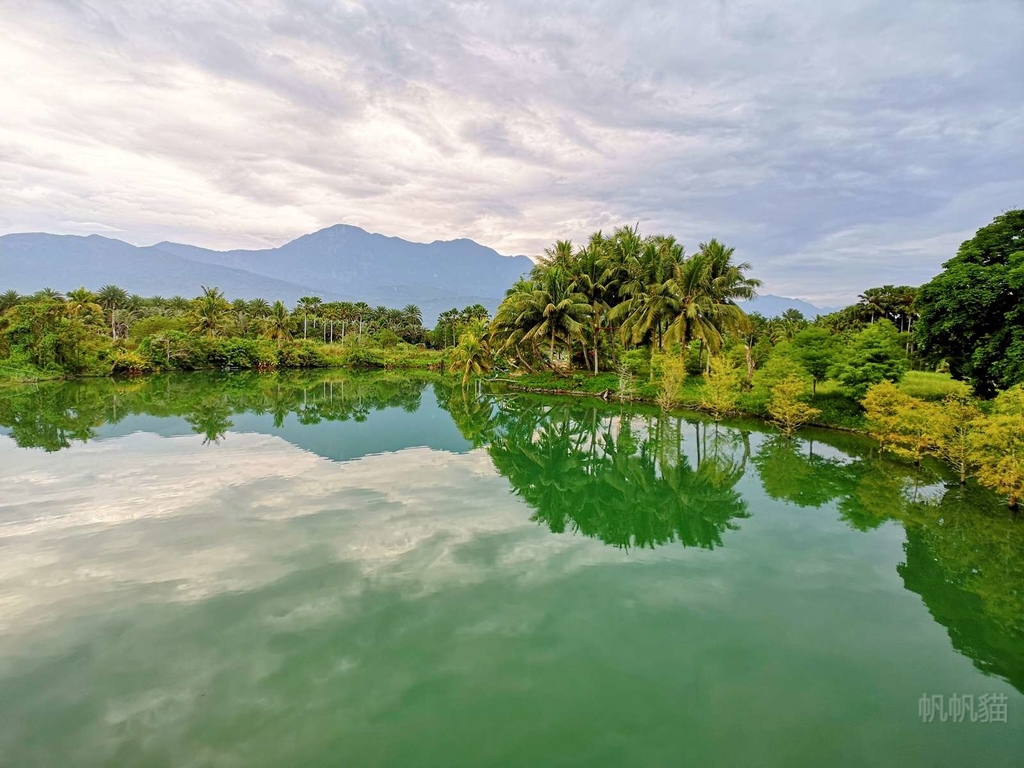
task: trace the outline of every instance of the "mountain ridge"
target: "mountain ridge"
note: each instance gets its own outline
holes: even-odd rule
[[[298,237],[276,248],[216,250],[167,240],[140,247],[105,235],[60,235],[38,232],[0,235],[0,291],[11,288],[27,294],[48,286],[66,291],[83,285],[95,289],[106,283],[118,284],[130,292],[146,295],[198,295],[202,286],[217,286],[230,298],[277,298],[293,305],[301,296],[314,295],[328,301],[360,301],[391,306],[419,305],[426,324],[432,325],[438,314],[446,309],[480,303],[493,313],[507,290],[519,277],[530,271],[534,262],[525,256],[507,256],[467,238],[419,243],[364,230],[353,225],[337,224]],[[810,319],[828,311],[801,300],[765,294],[743,304],[745,309],[772,316],[794,307]]]

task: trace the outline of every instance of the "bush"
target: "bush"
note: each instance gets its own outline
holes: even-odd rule
[[[314,368],[327,366],[327,359],[322,353],[319,344],[308,340],[299,340],[283,346],[277,350],[277,362],[279,367],[286,368]]]
[[[345,365],[357,368],[385,368],[386,362],[382,354],[378,351],[364,347],[356,347],[347,353],[344,359]]]
[[[386,328],[376,332],[373,336],[374,340],[381,346],[385,348],[393,348],[401,342],[401,338],[391,330]]]
[[[263,340],[240,338],[218,339],[212,344],[208,360],[211,366],[222,368],[273,368],[279,363],[277,351],[273,343]]]
[[[651,354],[649,349],[643,348],[626,351],[619,356],[619,367],[636,379],[648,379],[651,374]]]

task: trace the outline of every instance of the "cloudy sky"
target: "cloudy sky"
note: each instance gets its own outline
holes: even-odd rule
[[[931,276],[962,240],[1003,210],[1024,206],[1024,5],[1020,0],[883,0],[822,3],[818,0],[567,1],[437,2],[430,0],[146,0],[0,0],[0,232],[102,233],[142,245],[169,238],[212,247],[265,247],[338,222],[420,241],[469,237],[507,253],[535,254],[557,237],[581,240],[592,230],[638,221],[645,232],[673,232],[690,248],[713,235],[735,246],[771,292],[840,304],[871,284],[921,282]]]

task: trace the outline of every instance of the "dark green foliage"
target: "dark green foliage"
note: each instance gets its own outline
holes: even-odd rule
[[[1014,210],[1001,215],[962,244],[956,256],[945,263],[943,272],[921,288],[916,299],[921,321],[917,327],[917,337],[926,357],[936,363],[945,358],[954,377],[971,379],[979,395],[990,396],[998,388],[1007,388],[1024,380],[1024,228],[1024,210]]]
[[[835,357],[835,350],[834,337],[821,327],[812,326],[799,331],[793,338],[790,344],[791,354],[803,367],[811,377],[815,391],[818,383],[826,379],[829,369],[833,365]]]
[[[901,344],[897,330],[888,320],[881,320],[867,327],[852,336],[844,346],[839,358],[829,371],[829,375],[837,380],[847,395],[859,400],[871,385],[887,380],[898,382],[909,366],[907,355]]]

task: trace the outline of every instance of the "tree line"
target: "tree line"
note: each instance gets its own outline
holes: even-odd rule
[[[196,298],[133,295],[117,285],[106,285],[95,291],[79,288],[64,294],[49,287],[25,297],[12,290],[0,293],[0,370],[22,370],[43,374],[87,374],[138,373],[154,370],[229,368],[317,367],[341,363],[382,367],[396,356],[395,349],[432,347],[435,334],[423,326],[421,309],[413,303],[400,309],[357,302],[326,302],[315,296],[301,297],[293,307],[261,298],[228,300],[220,289],[206,286]],[[482,307],[471,307],[456,316],[477,317]]]

